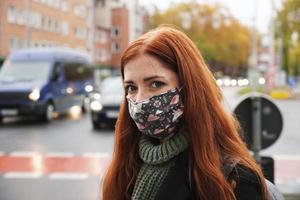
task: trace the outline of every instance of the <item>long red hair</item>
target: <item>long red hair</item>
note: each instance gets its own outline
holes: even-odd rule
[[[224,175],[222,171],[222,160],[225,155],[229,155],[233,159],[238,159],[240,164],[249,169],[256,174],[261,184],[261,188],[264,199],[267,199],[267,192],[263,175],[259,166],[249,153],[244,143],[241,139],[238,133],[239,126],[236,120],[233,116],[226,112],[222,105],[222,93],[210,71],[197,48],[189,38],[182,32],[170,27],[160,27],[143,35],[138,39],[132,43],[124,53],[121,60],[121,66],[122,76],[125,65],[131,60],[140,55],[145,54],[152,55],[169,66],[178,74],[179,80],[183,89],[184,113],[184,125],[188,135],[190,143],[191,151],[189,159],[190,181],[194,183],[199,198],[205,200],[215,199],[216,200],[229,200],[236,199],[234,195],[234,183],[229,183]],[[141,167],[142,163],[138,155],[138,143],[140,135],[134,123],[129,114],[126,100],[124,97],[116,125],[114,150],[111,163],[103,182],[103,200],[116,200],[129,199],[138,173]]]

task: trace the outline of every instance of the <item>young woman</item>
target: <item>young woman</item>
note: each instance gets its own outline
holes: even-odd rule
[[[263,174],[259,166],[251,156],[238,133],[238,124],[234,117],[227,113],[222,105],[222,93],[201,55],[193,43],[184,33],[169,27],[161,27],[145,34],[131,44],[124,53],[121,62],[121,70],[124,83],[125,95],[116,126],[114,151],[111,164],[104,179],[103,188],[103,200],[110,200],[132,199],[141,200],[164,200],[168,199],[177,200],[197,199],[206,200],[261,200],[269,199]]]

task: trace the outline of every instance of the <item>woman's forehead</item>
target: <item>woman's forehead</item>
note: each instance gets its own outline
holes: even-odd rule
[[[133,59],[127,63],[124,67],[124,80],[129,79],[133,77],[140,76],[152,76],[156,75],[165,76],[174,75],[175,73],[171,70],[169,66],[162,62],[158,59],[153,56],[147,55],[142,55]]]

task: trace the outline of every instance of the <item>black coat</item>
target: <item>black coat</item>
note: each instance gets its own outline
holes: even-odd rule
[[[157,194],[155,200],[192,200],[196,199],[194,189],[190,189],[189,185],[188,172],[188,152],[186,151],[179,155],[174,166],[170,170],[162,185]],[[236,180],[237,184],[235,192],[237,200],[262,200],[260,185],[257,178],[253,173],[248,170],[237,165],[230,173],[227,178]]]

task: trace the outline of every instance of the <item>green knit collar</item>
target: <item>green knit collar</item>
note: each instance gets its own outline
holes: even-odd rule
[[[180,132],[165,142],[157,145],[152,143],[151,140],[148,136],[142,135],[140,140],[139,143],[139,153],[140,157],[145,163],[153,165],[160,164],[161,164],[170,160],[180,153],[184,151],[188,146],[188,141],[186,137],[186,133]]]

